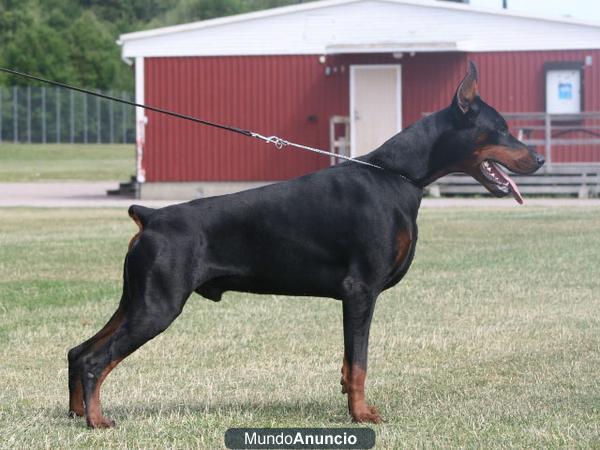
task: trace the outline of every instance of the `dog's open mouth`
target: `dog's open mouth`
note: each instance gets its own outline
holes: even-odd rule
[[[504,171],[498,163],[490,160],[484,160],[480,165],[480,169],[486,180],[492,183],[494,189],[505,195],[511,193],[515,199],[519,204],[523,204],[523,198],[516,184]]]

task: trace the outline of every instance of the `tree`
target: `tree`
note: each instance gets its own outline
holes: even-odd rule
[[[4,50],[3,64],[11,68],[15,68],[21,71],[39,75],[62,82],[74,82],[74,74],[69,56],[68,44],[61,34],[48,26],[41,25],[34,27],[23,27],[19,29]],[[9,84],[27,85],[33,83],[29,80],[17,77],[9,77]]]
[[[70,62],[73,68],[77,68],[75,77],[77,85],[102,89],[116,88],[123,89],[123,80],[119,75],[121,62],[119,49],[115,42],[115,38],[108,32],[106,28],[97,18],[94,13],[88,10],[73,22],[67,33],[70,51]]]

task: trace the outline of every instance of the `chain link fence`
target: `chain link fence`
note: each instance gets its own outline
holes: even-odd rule
[[[135,110],[128,105],[120,104],[101,98],[57,87],[18,86],[6,87],[0,86],[0,142],[29,143],[135,143]],[[99,91],[105,94],[133,101],[133,95],[129,92]]]

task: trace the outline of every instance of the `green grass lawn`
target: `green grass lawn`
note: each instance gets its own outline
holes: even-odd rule
[[[116,180],[127,181],[135,171],[135,146],[131,144],[122,145],[94,144],[30,144],[19,144],[1,143],[0,148],[0,182],[62,181],[71,180],[97,181],[104,180]]]
[[[117,421],[117,429],[88,431],[82,419],[67,419],[67,350],[95,332],[116,308],[120,292],[121,265],[128,241],[137,229],[123,210],[1,209],[0,228],[0,446],[19,448],[162,447],[222,448],[224,432],[229,427],[252,426],[341,427],[349,424],[345,397],[341,396],[339,383],[342,354],[341,304],[331,300],[228,294],[217,304],[194,295],[172,327],[126,360],[106,379],[102,399],[106,414]],[[420,238],[415,263],[403,282],[380,297],[373,322],[367,391],[370,401],[379,407],[386,422],[376,427],[377,448],[428,447],[600,447],[600,209],[515,208],[507,210],[479,209],[424,210],[420,217]]]

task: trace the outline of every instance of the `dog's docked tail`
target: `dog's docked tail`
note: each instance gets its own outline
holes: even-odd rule
[[[132,205],[128,210],[129,215],[139,228],[138,232],[131,238],[128,248],[131,249],[133,245],[139,236],[143,231],[146,225],[152,214],[156,210],[139,205]]]

